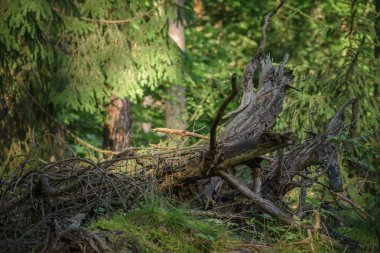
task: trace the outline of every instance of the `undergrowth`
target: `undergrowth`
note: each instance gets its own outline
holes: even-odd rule
[[[95,233],[106,234],[107,241],[114,252],[233,252],[262,252],[266,253],[273,252],[293,252],[297,253],[308,252],[316,253],[317,252],[328,253],[351,252],[336,241],[327,236],[313,232],[303,231],[283,226],[268,215],[264,215],[260,221],[255,219],[247,219],[244,223],[214,219],[190,215],[188,211],[170,206],[168,207],[159,203],[150,203],[128,213],[120,213],[108,218],[104,217],[90,224],[89,228]],[[363,233],[350,227],[350,231],[339,231],[351,235],[354,231],[363,236],[359,238],[362,245],[356,252],[370,252],[373,244],[373,237],[369,238]]]
[[[164,208],[154,204],[150,204],[146,206],[128,213],[120,213],[109,219],[101,219],[91,224],[90,228],[95,231],[110,231],[109,241],[116,252],[128,252],[129,249],[135,252],[226,252],[227,249],[225,240],[226,236],[226,229],[220,224],[209,222],[201,221],[192,216],[188,216],[183,210],[174,208],[170,209]]]

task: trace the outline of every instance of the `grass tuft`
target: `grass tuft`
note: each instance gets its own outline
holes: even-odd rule
[[[90,229],[97,232],[108,231],[109,233],[108,239],[114,250],[118,252],[126,252],[129,250],[140,252],[223,252],[227,250],[224,240],[227,233],[223,225],[210,222],[197,220],[195,217],[189,216],[181,209],[169,208],[164,208],[154,204],[151,204],[128,213],[121,213],[116,215],[109,219],[102,219],[94,222],[90,225]]]

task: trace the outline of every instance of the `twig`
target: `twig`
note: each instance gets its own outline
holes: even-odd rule
[[[325,130],[325,134],[331,135],[335,135],[340,132],[343,129],[344,125],[344,121],[343,123],[344,117],[344,113],[346,108],[357,100],[359,99],[357,98],[351,98],[342,105],[334,115],[328,124]]]
[[[119,155],[119,154],[124,152],[126,150],[119,151],[115,151],[102,149],[98,148],[87,142],[82,139],[73,133],[69,130],[64,128],[65,131],[76,141],[82,145],[99,153],[101,153],[111,155]],[[61,127],[60,124],[59,127]]]
[[[313,253],[317,253],[314,243],[311,231],[310,229],[307,230],[308,236],[308,237],[310,245],[312,252]]]
[[[255,62],[252,62],[254,61],[258,61],[262,54],[264,50],[266,43],[266,32],[271,20],[272,16],[276,14],[278,10],[282,7],[285,2],[285,0],[281,0],[281,2],[276,6],[274,10],[267,14],[265,18],[265,22],[262,28],[262,35],[260,40],[259,47],[254,58],[252,59],[253,61],[251,61],[252,65],[255,66]]]
[[[318,210],[314,209],[313,211],[314,215],[314,220],[313,231],[315,236],[318,236],[319,234],[319,230],[321,227],[321,221],[320,214]]]
[[[267,14],[265,18],[265,22],[262,28],[262,33],[258,48],[254,57],[252,57],[250,61],[247,65],[244,72],[242,79],[242,84],[244,91],[251,89],[253,86],[252,82],[253,76],[261,57],[264,51],[266,43],[266,32],[269,25],[271,19],[284,4],[286,0],[281,0],[281,2],[276,6],[274,10]]]
[[[231,77],[231,87],[232,89],[230,94],[229,95],[223,102],[218,109],[217,114],[212,124],[210,131],[210,140],[209,151],[208,155],[211,162],[214,158],[216,153],[216,131],[221,119],[222,119],[225,110],[228,105],[238,93],[237,80],[237,75],[235,72]]]
[[[333,194],[340,199],[349,204],[356,210],[357,210],[360,217],[364,219],[369,218],[371,218],[373,220],[375,219],[367,213],[360,205],[351,200],[346,196],[342,194],[334,192]]]
[[[297,213],[298,216],[302,216],[304,210],[306,198],[307,190],[306,186],[304,184],[304,178],[302,178],[301,181],[301,185],[299,199],[299,204],[298,208]]]
[[[166,128],[157,128],[153,129],[153,131],[161,133],[170,134],[178,135],[184,137],[186,136],[193,137],[201,139],[205,139],[207,140],[210,138],[207,136],[203,135],[192,132],[187,131],[185,130],[181,130]]]

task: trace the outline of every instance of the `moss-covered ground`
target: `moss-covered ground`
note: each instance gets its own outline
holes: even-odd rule
[[[112,246],[114,251],[119,252],[218,252],[227,252],[226,239],[226,228],[220,224],[209,221],[203,221],[191,216],[187,216],[184,211],[177,209],[170,210],[154,205],[150,205],[145,207],[125,214],[123,213],[118,214],[109,219],[101,219],[91,224],[90,227],[95,232],[106,231],[111,232],[107,239]]]
[[[231,221],[223,221],[216,219],[209,219],[202,217],[190,215],[186,210],[172,207],[164,207],[159,204],[149,204],[128,213],[119,213],[109,218],[103,217],[90,224],[89,228],[96,233],[102,234],[113,252],[235,252],[310,252],[314,253],[319,252],[332,253],[337,252],[350,252],[335,241],[326,236],[305,231],[299,231],[295,229],[282,227],[268,216],[264,223],[256,220],[247,221],[243,227]],[[374,237],[352,227],[339,231],[359,241],[361,245],[356,252],[370,252],[375,244]]]

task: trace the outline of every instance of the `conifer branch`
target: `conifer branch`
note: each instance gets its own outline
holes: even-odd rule
[[[116,151],[101,149],[96,147],[89,143],[85,141],[75,134],[68,129],[63,126],[50,114],[49,113],[37,100],[27,89],[23,89],[31,99],[33,103],[35,103],[46,116],[60,128],[76,141],[82,145],[99,153],[101,153],[109,155],[118,155],[124,152],[126,151],[124,150],[120,151]]]
[[[95,19],[84,17],[83,17],[78,18],[88,22],[101,24],[106,25],[110,25],[115,24],[117,25],[129,23],[147,16],[156,10],[167,2],[166,0],[164,1],[153,8],[139,15],[137,15],[131,18],[122,20],[117,20],[99,19]],[[62,14],[64,12],[58,8],[54,7],[52,9],[58,13]]]

